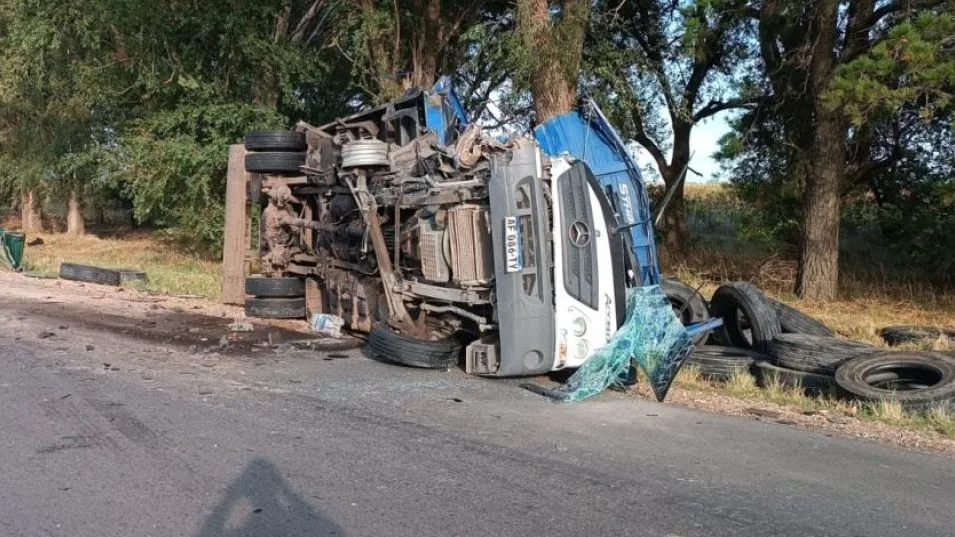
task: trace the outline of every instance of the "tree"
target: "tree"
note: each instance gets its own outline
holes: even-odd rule
[[[751,66],[753,31],[747,13],[747,2],[743,0],[716,0],[686,4],[661,0],[611,1],[600,3],[594,14],[585,54],[585,85],[607,109],[624,135],[633,139],[646,149],[654,160],[667,188],[677,188],[665,213],[663,229],[664,245],[673,252],[681,252],[685,243],[685,212],[682,177],[688,167],[692,151],[690,139],[693,126],[724,111],[755,106],[761,99],[760,93],[747,87],[742,76]]]
[[[793,164],[804,170],[804,190],[797,292],[802,297],[823,300],[835,299],[838,286],[838,261],[840,198],[848,164],[870,167],[868,152],[849,149],[868,147],[869,128],[852,130],[845,109],[832,106],[827,96],[842,66],[849,64],[872,51],[873,47],[884,40],[887,29],[899,20],[909,17],[915,10],[937,8],[946,2],[912,0],[885,2],[870,0],[799,2],[795,0],[764,0],[755,14],[759,21],[759,42],[766,75],[771,85],[774,112],[784,125],[787,143],[793,148]],[[862,161],[851,162],[854,156]]]
[[[546,0],[518,0],[516,17],[522,45],[522,71],[517,73],[519,85],[530,89],[534,102],[537,122],[543,122],[551,117],[572,110],[578,97],[578,84],[585,32],[587,27],[591,2],[584,0],[560,0],[554,7]]]

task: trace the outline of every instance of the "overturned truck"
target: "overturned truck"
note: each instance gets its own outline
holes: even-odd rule
[[[539,126],[534,136],[499,141],[471,122],[444,80],[432,90],[411,92],[392,102],[318,127],[299,122],[295,131],[259,131],[246,136],[246,169],[253,174],[248,194],[262,207],[260,231],[261,276],[248,279],[247,290],[253,296],[250,314],[299,317],[329,314],[342,318],[349,329],[368,333],[366,351],[375,358],[412,366],[443,368],[458,364],[463,354],[468,373],[491,376],[523,376],[579,366],[591,352],[605,343],[624,320],[626,288],[659,282],[648,200],[640,176],[619,139],[595,105],[584,101],[579,109]]]

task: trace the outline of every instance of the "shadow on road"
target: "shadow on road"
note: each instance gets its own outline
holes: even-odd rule
[[[206,520],[196,537],[319,537],[344,536],[343,531],[338,525],[321,515],[303,499],[294,492],[273,463],[263,458],[252,459],[241,475],[227,489],[225,495]]]

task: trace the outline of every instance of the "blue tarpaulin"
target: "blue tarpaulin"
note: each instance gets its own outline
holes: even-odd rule
[[[604,188],[620,217],[622,225],[628,228],[637,262],[640,270],[639,278],[641,286],[659,284],[659,271],[650,206],[641,174],[616,132],[594,103],[585,102],[579,109],[551,118],[535,128],[534,134],[543,151],[551,157],[555,157],[567,154],[588,164],[598,181]]]

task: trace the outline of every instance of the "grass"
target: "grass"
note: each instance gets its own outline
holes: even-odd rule
[[[132,232],[121,236],[99,237],[89,234],[80,237],[63,234],[49,233],[40,234],[45,244],[26,248],[26,270],[43,275],[56,275],[62,262],[89,264],[106,268],[133,268],[145,270],[149,280],[141,287],[148,291],[169,294],[180,294],[195,295],[214,299],[219,297],[221,286],[219,262],[204,259],[197,255],[183,250],[155,233],[143,232]]]
[[[687,188],[688,226],[693,242],[687,253],[679,258],[660,251],[664,271],[698,288],[708,298],[721,283],[740,280],[751,281],[775,298],[819,319],[835,330],[840,337],[862,341],[888,349],[878,332],[882,327],[894,325],[922,325],[955,328],[955,291],[924,282],[909,274],[900,274],[881,267],[854,263],[853,255],[842,255],[839,300],[827,303],[799,300],[792,292],[796,277],[795,252],[790,248],[759,237],[742,237],[739,215],[748,210],[726,188],[712,185],[692,185]],[[799,388],[788,387],[770,379],[766,386],[759,387],[752,376],[744,373],[722,383],[704,379],[696,368],[688,367],[682,370],[676,381],[677,386],[691,391],[720,394],[755,403],[765,402],[796,411],[833,413],[914,431],[932,431],[955,441],[955,412],[940,406],[924,413],[906,412],[897,401],[864,404],[827,397],[808,396]],[[914,350],[955,351],[955,342],[942,337],[937,340],[897,346],[893,350]]]

